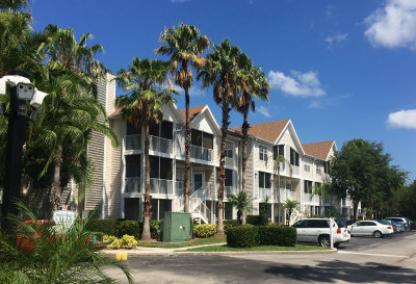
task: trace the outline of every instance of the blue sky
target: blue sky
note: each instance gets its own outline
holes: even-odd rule
[[[255,64],[262,67],[268,76],[272,87],[268,103],[258,103],[257,112],[251,115],[252,122],[291,118],[303,143],[332,139],[336,140],[339,148],[348,139],[361,138],[384,143],[386,151],[392,155],[395,163],[410,173],[411,180],[416,177],[416,0],[352,0],[348,1],[310,0],[297,1],[293,0],[268,1],[264,0],[160,0],[146,1],[74,0],[70,1],[44,0],[32,0],[33,25],[35,30],[40,30],[50,23],[73,28],[77,34],[88,32],[94,34],[94,40],[104,45],[105,53],[99,57],[113,72],[129,64],[133,57],[155,57],[153,50],[158,46],[158,39],[162,29],[182,22],[195,25],[215,43],[228,38],[250,56]],[[191,105],[209,104],[219,120],[219,108],[214,105],[211,93],[202,91],[195,86],[191,101]],[[241,115],[232,114],[232,126],[238,125],[241,121]]]

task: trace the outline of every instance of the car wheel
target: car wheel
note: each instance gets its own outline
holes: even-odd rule
[[[373,234],[373,236],[377,238],[380,238],[384,235],[379,231],[375,231]]]
[[[325,248],[329,248],[330,246],[330,241],[329,236],[321,236],[319,239],[319,243],[321,247]]]

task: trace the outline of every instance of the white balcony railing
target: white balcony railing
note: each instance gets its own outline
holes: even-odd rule
[[[272,192],[271,188],[258,188],[258,198],[260,201],[261,202],[267,201],[270,202],[272,201]]]
[[[287,201],[288,200],[293,200],[293,194],[291,190],[289,189],[282,188],[278,189],[275,189],[274,192],[274,199],[276,203],[283,203]]]
[[[129,177],[125,179],[125,192],[128,193],[143,193],[143,189],[141,185],[141,182],[140,177]]]
[[[157,136],[150,135],[150,150],[157,152],[169,154],[173,154],[173,142],[172,140]]]
[[[303,204],[314,204],[319,205],[320,203],[320,196],[318,194],[304,193],[302,195],[302,200],[301,200]]]
[[[291,174],[294,176],[299,176],[300,172],[300,168],[301,167],[297,166],[292,165],[291,170]]]
[[[192,158],[207,161],[212,161],[212,149],[207,148],[194,145],[191,145],[191,156]]]
[[[157,179],[153,178],[150,180],[151,184],[151,193],[154,194],[159,194],[172,195],[174,194],[175,184],[173,180]]]
[[[125,141],[125,146],[126,150],[141,150],[142,148],[142,144],[141,135],[139,134],[136,134],[132,135],[127,135]]]
[[[234,186],[225,186],[225,196],[226,198],[230,198],[232,195],[236,195],[237,193],[237,188]]]

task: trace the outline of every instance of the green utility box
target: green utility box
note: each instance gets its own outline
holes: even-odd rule
[[[189,240],[191,235],[192,219],[190,213],[174,212],[165,212],[163,221],[162,240],[164,242],[176,242]]]

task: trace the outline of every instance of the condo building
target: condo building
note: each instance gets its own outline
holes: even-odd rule
[[[329,179],[329,161],[337,149],[334,141],[328,141],[304,144],[300,140],[291,119],[251,124],[246,145],[246,168],[243,174],[242,163],[242,135],[239,128],[230,129],[227,136],[226,145],[224,209],[224,219],[236,219],[236,211],[227,200],[231,194],[235,194],[242,190],[246,191],[252,203],[252,214],[258,214],[261,207],[265,208],[271,222],[284,223],[287,217],[284,206],[288,199],[298,201],[299,205],[290,218],[290,223],[307,216],[323,216],[330,208],[338,210],[343,217],[349,219],[352,214],[352,203],[350,199],[339,200],[323,192],[322,187]],[[143,151],[144,142],[142,130],[132,126],[123,118],[120,110],[115,107],[116,91],[116,83],[112,75],[107,74],[107,79],[98,83],[98,97],[109,115],[109,123],[119,139],[119,147],[112,147],[110,139],[94,132],[91,142],[88,146],[88,154],[93,163],[94,179],[85,195],[84,209],[88,211],[100,205],[102,218],[121,218],[138,220],[142,218],[145,183],[145,167]],[[185,158],[184,133],[185,113],[173,104],[163,105],[163,120],[160,124],[150,126],[150,170],[153,219],[162,219],[166,211],[183,211],[183,201]],[[195,106],[190,108],[191,128],[191,185],[190,208],[194,220],[203,223],[215,223],[220,156],[221,133],[219,124],[208,106]]]

